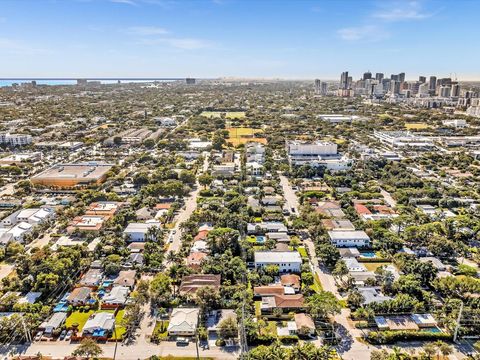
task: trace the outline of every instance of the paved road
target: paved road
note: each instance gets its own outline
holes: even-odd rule
[[[191,343],[187,346],[177,346],[175,342],[163,342],[158,345],[147,342],[140,344],[140,343],[130,346],[118,343],[115,359],[123,360],[146,359],[153,355],[162,356],[173,355],[177,357],[189,357],[196,356],[196,348],[194,343]],[[24,355],[35,355],[40,352],[42,355],[51,356],[55,358],[62,358],[71,354],[79,344],[71,344],[64,341],[57,342],[42,342],[34,343],[27,347],[20,350]],[[211,357],[215,359],[228,360],[238,358],[238,352],[228,352],[219,348],[212,348],[204,350],[200,347],[199,354],[202,357]],[[115,343],[100,344],[103,351],[102,357],[113,358]],[[5,349],[0,349],[0,354],[4,355],[8,353]]]
[[[335,321],[340,325],[342,332],[342,343],[338,350],[344,360],[348,360],[369,359],[372,348],[358,341],[362,334],[361,331],[350,325],[348,318],[350,313],[350,309],[342,309],[341,313],[335,316]],[[310,264],[313,270],[318,276],[324,290],[331,292],[339,299],[341,298],[332,275],[325,272],[319,267],[314,245],[311,239],[306,239],[304,242],[308,249]],[[294,208],[298,215],[298,199],[289,182],[285,176],[281,175],[280,180],[283,190],[285,199],[289,208]]]
[[[381,188],[380,190],[381,190],[380,192],[382,195],[385,201],[388,205],[392,207],[396,207],[397,202],[396,202],[388,192]]]
[[[173,230],[175,230],[175,235],[173,236],[173,240],[168,249],[166,253],[173,252],[177,252],[181,246],[181,242],[182,232],[180,228],[180,224],[185,221],[189,219],[189,218],[195,210],[197,205],[197,200],[199,192],[201,187],[197,179],[196,184],[196,189],[190,193],[189,197],[185,200],[185,204],[183,208],[174,219],[175,223]],[[209,160],[208,155],[204,152],[204,160],[203,167],[200,173],[207,171],[209,164]]]

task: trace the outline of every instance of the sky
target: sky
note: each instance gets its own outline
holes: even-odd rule
[[[363,72],[406,73],[406,79],[414,79],[420,75],[444,77],[451,76],[460,80],[480,80],[480,56],[478,15],[480,11],[480,1],[476,0],[272,0],[0,0],[0,77],[185,77],[208,78],[224,77],[310,79],[339,79],[341,71],[349,71],[355,80],[360,78]]]

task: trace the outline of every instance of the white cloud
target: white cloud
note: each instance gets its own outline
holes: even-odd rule
[[[378,41],[386,38],[390,35],[382,29],[376,26],[370,25],[364,25],[366,26],[342,28],[338,30],[337,33],[343,40],[350,41],[358,41],[362,40],[371,41]]]
[[[34,55],[47,52],[46,50],[29,45],[20,41],[7,38],[0,38],[0,51],[5,54],[24,55]]]
[[[371,15],[375,18],[390,22],[402,21],[415,20],[420,20],[428,18],[434,15],[433,14],[424,12],[421,5],[418,1],[407,1],[403,2],[397,2],[393,3],[393,6],[386,7],[376,12]]]
[[[132,0],[110,0],[110,2],[115,3],[121,4],[125,4],[133,6],[137,6],[138,5],[136,1]]]
[[[129,27],[127,30],[128,33],[134,35],[146,36],[155,35],[161,35],[166,34],[169,32],[165,29],[160,27],[150,26],[132,26],[134,27]]]
[[[180,49],[188,50],[192,50],[208,48],[214,45],[210,42],[205,40],[192,38],[157,38],[153,39],[150,38],[146,39],[141,39],[139,43],[146,45],[153,45],[166,44],[172,47]]]

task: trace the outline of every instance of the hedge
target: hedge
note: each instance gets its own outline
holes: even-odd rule
[[[395,343],[399,341],[420,341],[439,340],[448,341],[453,339],[453,335],[446,333],[434,333],[426,331],[370,331],[365,337],[366,341],[372,344],[380,345],[383,344],[391,344]]]

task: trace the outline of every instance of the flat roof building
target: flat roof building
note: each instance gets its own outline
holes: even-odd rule
[[[106,179],[107,172],[112,168],[113,164],[93,162],[85,162],[87,163],[69,164],[62,164],[56,165],[32,177],[31,182],[35,185],[40,185],[50,187],[66,188],[95,185],[98,185]]]

